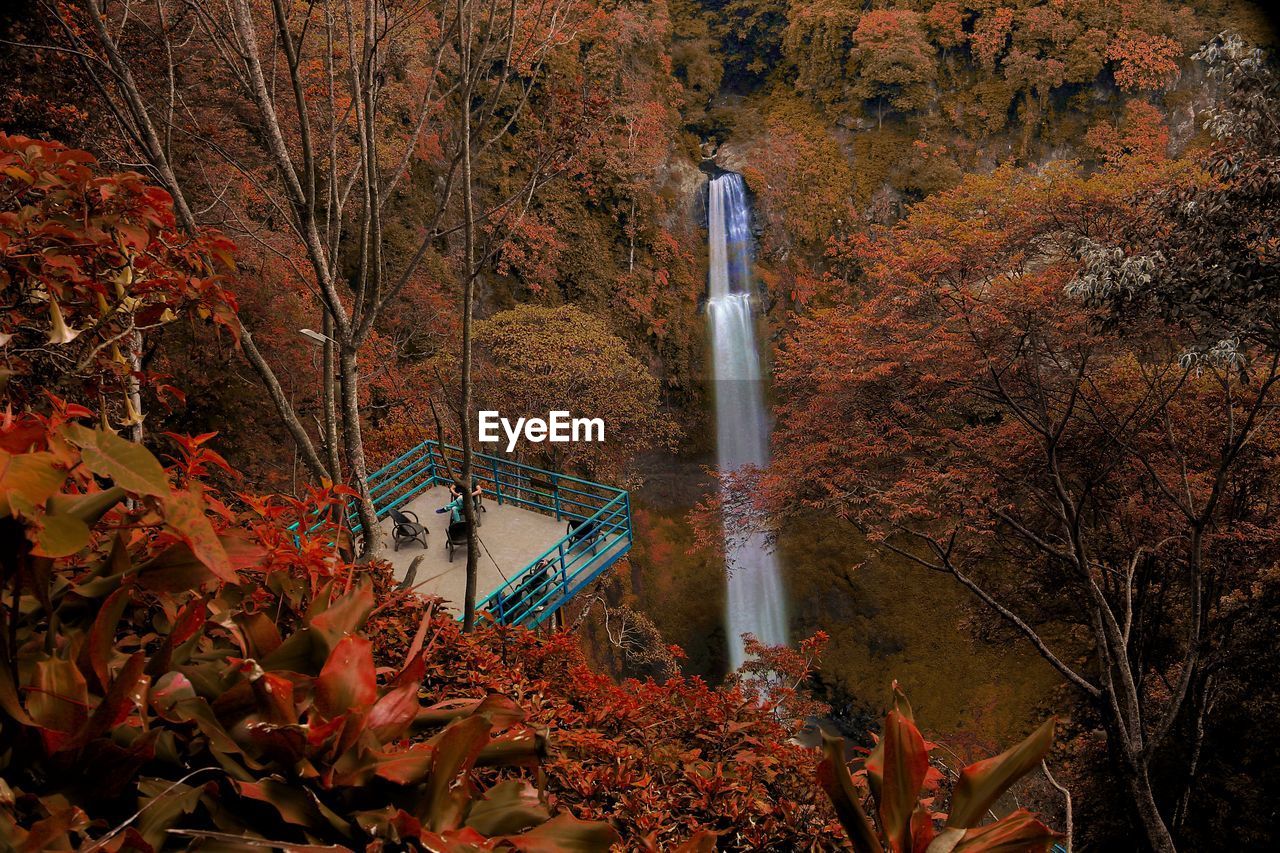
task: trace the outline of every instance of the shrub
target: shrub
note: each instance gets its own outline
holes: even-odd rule
[[[247,527],[193,475],[221,459],[197,441],[184,442],[182,460],[167,472],[145,447],[76,422],[90,411],[57,403],[53,415],[8,417],[0,428],[0,532],[5,606],[0,611],[0,741],[4,741],[0,838],[14,850],[80,845],[112,850],[155,850],[171,841],[266,839],[275,844],[373,845],[414,841],[430,849],[459,849],[472,844],[503,850],[605,849],[618,838],[609,825],[552,815],[530,782],[517,776],[479,786],[478,768],[536,765],[546,757],[547,740],[511,699],[497,694],[420,706],[419,695],[429,653],[419,637],[396,668],[376,669],[372,642],[361,634],[376,606],[370,573],[341,561],[324,527],[312,539],[287,533],[283,524],[293,515],[305,530],[339,495],[320,491],[310,503],[255,499],[256,520]]]

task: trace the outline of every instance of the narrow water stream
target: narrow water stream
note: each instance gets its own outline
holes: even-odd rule
[[[709,181],[709,318],[712,350],[718,470],[724,475],[748,466],[765,467],[769,460],[769,425],[752,302],[753,286],[751,256],[750,210],[743,180],[737,173],[724,173]],[[726,529],[727,610],[726,614],[730,667],[737,668],[745,658],[741,634],[750,632],[766,644],[781,645],[788,642],[785,593],[776,556],[759,533],[744,536],[740,531]]]

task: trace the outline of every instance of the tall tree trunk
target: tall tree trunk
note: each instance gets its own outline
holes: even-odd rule
[[[362,558],[374,556],[381,552],[383,538],[369,490],[368,475],[363,446],[358,399],[358,363],[356,351],[344,345],[341,349],[339,360],[342,401],[342,419],[348,468],[351,484],[357,492],[357,513],[363,531]]]
[[[1157,807],[1151,786],[1147,766],[1128,769],[1126,782],[1129,788],[1150,847],[1153,853],[1176,853],[1176,848],[1171,834]]]
[[[142,356],[143,340],[141,332],[135,330],[128,336],[126,357],[130,370],[130,374],[126,381],[126,392],[128,399],[128,408],[131,420],[130,427],[130,440],[141,444],[144,438],[141,387],[138,377],[142,369]]]
[[[459,43],[460,75],[464,81],[461,96],[461,152],[464,258],[464,281],[461,356],[460,432],[462,455],[461,488],[464,499],[464,512],[468,530],[468,545],[463,622],[464,632],[474,629],[478,576],[478,540],[475,509],[470,495],[473,465],[472,453],[473,443],[471,424],[472,378],[472,324],[475,289],[478,272],[475,267],[475,216],[473,192],[471,124],[472,72],[471,33],[466,13],[467,0],[457,0],[457,28]]]
[[[333,321],[326,310],[323,314],[323,333],[325,338],[322,357],[322,377],[324,416],[324,438],[330,478],[333,483],[342,483],[337,403],[335,345],[332,339]]]
[[[124,131],[134,142],[172,197],[176,217],[185,232],[195,237],[200,231],[197,221],[132,72],[107,24],[106,11],[100,0],[85,0],[84,5],[98,45],[105,54],[119,100],[113,99],[105,83],[100,82],[99,87],[116,114]],[[250,331],[237,314],[236,319],[242,351],[253,369],[257,372],[312,476],[319,481],[328,474],[310,438],[285,394],[273,369],[257,348]],[[86,65],[96,80],[98,75],[91,65]]]
[[[249,329],[237,318],[242,353],[257,373],[274,404],[282,422],[292,437],[297,448],[312,477],[318,482],[331,475],[320,458],[312,442],[272,369],[258,349]]]

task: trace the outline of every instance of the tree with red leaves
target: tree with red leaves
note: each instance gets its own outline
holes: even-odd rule
[[[935,52],[927,37],[919,14],[911,10],[871,10],[862,15],[853,34],[853,50],[850,57],[850,71],[855,80],[854,91],[859,97],[876,103],[877,120],[882,124],[885,104],[897,110],[909,110],[922,107],[927,97],[930,83],[936,76]]]
[[[102,417],[142,435],[141,385],[153,378],[142,367],[143,335],[184,315],[205,320],[236,334],[235,301],[226,289],[226,277],[233,269],[231,241],[213,231],[184,234],[175,220],[169,195],[136,172],[101,174],[92,155],[59,145],[0,133],[0,312],[0,346],[7,361],[9,401],[28,406],[41,390],[95,399]],[[161,382],[160,389],[172,394],[180,393]]]
[[[775,438],[775,466],[763,482],[766,499],[782,511],[822,511],[856,524],[887,550],[952,577],[1032,645],[1099,714],[1136,815],[1153,850],[1173,851],[1167,790],[1152,777],[1154,764],[1188,760],[1173,735],[1184,719],[1203,719],[1207,651],[1230,629],[1215,617],[1223,597],[1244,586],[1280,544],[1280,515],[1272,508],[1280,435],[1268,419],[1280,387],[1280,355],[1263,353],[1246,363],[1227,350],[1183,357],[1192,340],[1152,317],[1118,337],[1102,328],[1074,285],[1091,242],[1131,226],[1141,214],[1128,203],[1136,192],[1175,179],[1179,168],[1136,159],[1086,180],[1065,166],[971,177],[954,190],[928,198],[900,225],[877,233],[860,247],[870,295],[858,306],[825,311],[802,323],[779,359],[779,387],[786,390]],[[1054,640],[1042,629],[1050,623],[1072,625],[1074,641]]]
[[[195,235],[205,217],[223,217],[252,252],[256,267],[274,269],[260,281],[306,295],[322,337],[323,365],[316,379],[323,423],[313,436],[249,328],[239,328],[242,351],[262,382],[313,481],[347,482],[355,492],[364,552],[377,553],[382,536],[366,483],[368,470],[363,433],[360,358],[381,318],[439,252],[455,266],[463,337],[467,336],[477,280],[524,217],[538,188],[563,171],[592,130],[598,102],[588,85],[563,85],[548,73],[553,57],[567,50],[592,10],[577,0],[527,7],[502,4],[396,4],[170,3],[126,10],[96,1],[57,7],[58,21],[118,120],[134,155],[151,169],[172,196],[179,227]],[[415,169],[432,174],[421,182],[420,227],[394,241],[394,213],[410,187]],[[469,344],[462,342],[462,387],[444,390],[470,413]],[[496,160],[511,182],[479,191],[476,172]],[[471,417],[464,417],[460,429],[469,467]],[[474,575],[477,547],[473,541],[468,564]]]
[[[1183,53],[1180,44],[1167,36],[1134,29],[1123,29],[1116,33],[1107,49],[1107,58],[1116,63],[1115,74],[1116,83],[1125,91],[1148,90],[1162,90],[1175,82],[1179,72],[1179,60]]]

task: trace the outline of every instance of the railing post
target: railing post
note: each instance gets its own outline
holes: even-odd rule
[[[491,466],[497,503],[499,505],[503,505],[503,498],[499,476],[498,461],[496,457],[493,457]]]
[[[557,474],[552,473],[552,487],[553,501],[555,517],[557,521],[562,520],[561,515],[559,493],[559,479]]]
[[[567,572],[564,543],[563,537],[558,544],[560,575],[560,596],[564,596],[567,585]]]

